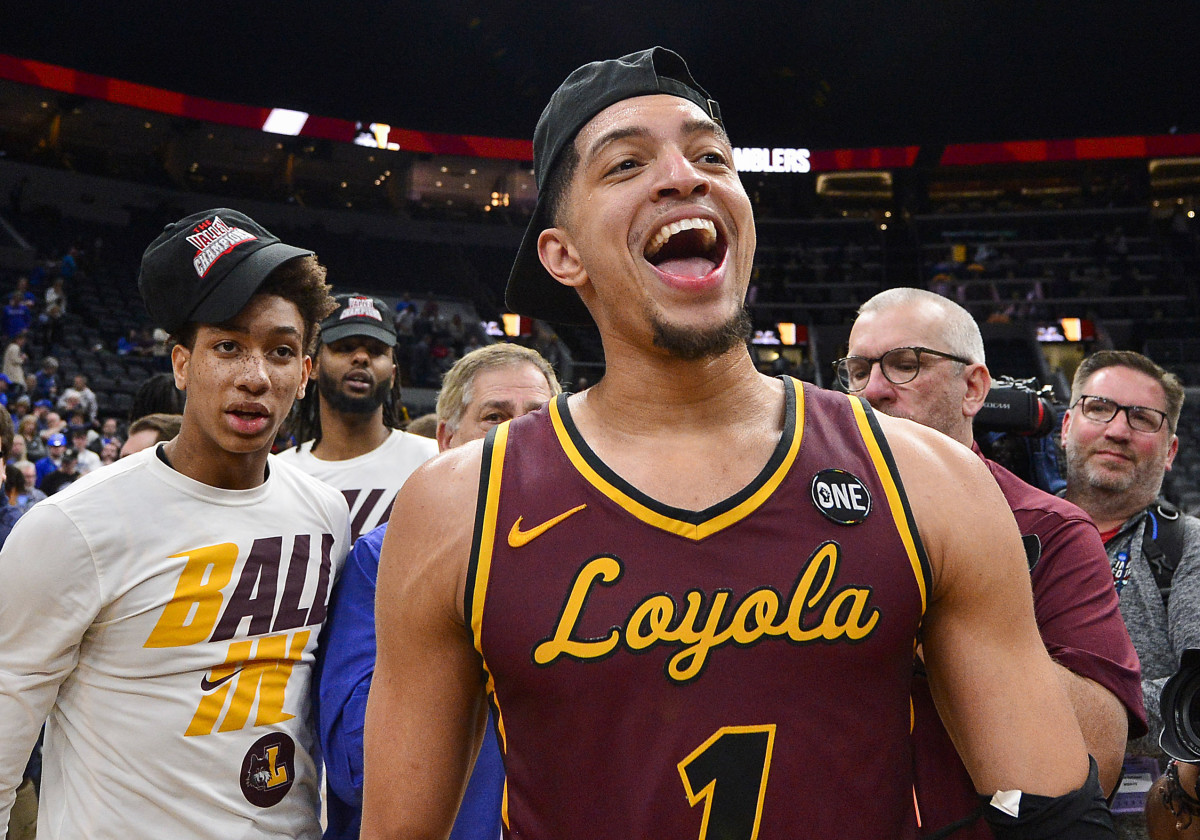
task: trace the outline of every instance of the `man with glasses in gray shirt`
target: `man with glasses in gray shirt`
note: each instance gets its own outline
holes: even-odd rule
[[[1083,360],[1073,380],[1070,411],[1064,418],[1061,438],[1067,454],[1067,498],[1090,514],[1098,526],[1111,563],[1121,611],[1141,662],[1143,694],[1151,732],[1146,738],[1130,742],[1130,751],[1162,757],[1158,739],[1163,723],[1158,712],[1163,684],[1177,670],[1183,650],[1200,646],[1200,520],[1180,512],[1158,498],[1165,472],[1171,468],[1179,446],[1175,433],[1184,397],[1181,381],[1148,358],[1132,351],[1100,351]]]

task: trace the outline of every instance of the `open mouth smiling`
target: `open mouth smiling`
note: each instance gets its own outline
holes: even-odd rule
[[[707,276],[724,261],[727,245],[713,221],[695,216],[666,224],[651,238],[644,250],[644,255],[648,262],[663,273],[680,277],[699,278]]]

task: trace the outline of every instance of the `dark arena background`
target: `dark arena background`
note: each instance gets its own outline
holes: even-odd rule
[[[595,332],[530,322],[505,312],[502,288],[535,197],[530,138],[542,105],[563,76],[580,63],[658,44],[678,50],[722,107],[745,184],[757,209],[759,248],[749,299],[759,366],[832,386],[830,361],[842,353],[857,305],[885,287],[908,285],[933,289],[962,302],[983,325],[992,375],[1034,379],[1061,403],[1078,360],[1101,347],[1140,350],[1179,375],[1188,387],[1178,459],[1165,489],[1192,512],[1200,508],[1200,242],[1195,214],[1200,185],[1200,109],[1195,94],[1200,18],[1186,3],[1116,4],[796,2],[503,3],[208,4],[121,3],[104,14],[42,2],[0,12],[0,289],[7,295],[27,276],[39,295],[64,273],[69,304],[59,333],[34,329],[29,370],[52,351],[65,374],[86,373],[105,413],[125,419],[138,384],[166,365],[135,288],[139,255],[165,223],[206,207],[229,205],[247,212],[285,240],[317,250],[337,290],[373,292],[396,306],[405,342],[405,399],[413,417],[431,409],[442,371],[475,342],[511,339],[535,346],[554,361],[564,382],[578,390],[604,374]]]

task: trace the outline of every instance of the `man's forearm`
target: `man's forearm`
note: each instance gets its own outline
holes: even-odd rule
[[[1119,780],[1125,751],[1128,731],[1128,717],[1124,706],[1114,694],[1094,681],[1081,676],[1055,663],[1055,669],[1067,692],[1089,752],[1097,762],[1100,784],[1106,796],[1111,794]]]

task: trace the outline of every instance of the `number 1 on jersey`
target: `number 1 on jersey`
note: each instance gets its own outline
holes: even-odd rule
[[[774,724],[754,726],[736,726],[722,727],[681,762],[678,767],[689,803],[693,807],[703,799],[704,809],[699,840],[755,840],[758,835],[776,728]]]

